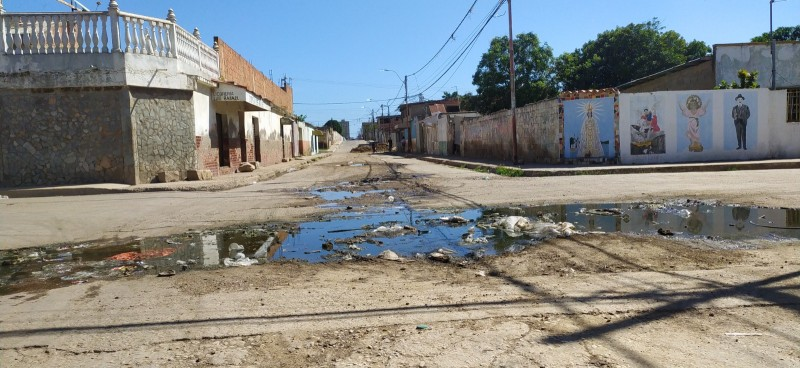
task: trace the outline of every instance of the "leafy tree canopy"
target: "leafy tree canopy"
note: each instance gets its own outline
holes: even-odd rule
[[[552,48],[545,43],[541,44],[537,35],[530,33],[524,33],[517,36],[514,41],[515,83],[515,91],[517,106],[522,106],[526,104],[554,97],[557,92],[553,66],[554,60]],[[476,87],[476,95],[467,94],[462,97],[462,109],[488,113],[510,108],[510,99],[508,37],[497,37],[492,40],[488,51],[484,53],[473,77],[473,83]]]
[[[459,95],[457,91],[451,92],[444,91],[442,97],[443,100],[446,100],[459,98]]]
[[[338,121],[334,119],[330,119],[322,126],[325,128],[332,128],[332,129],[340,134],[342,134],[342,124]]]
[[[563,90],[596,89],[614,87],[636,79],[641,78],[706,55],[712,50],[704,42],[695,40],[688,42],[675,31],[664,31],[658,18],[643,23],[633,24],[600,33],[597,38],[584,44],[581,48],[569,53],[565,53],[558,57],[555,63],[558,82]]]
[[[792,27],[779,27],[773,31],[773,36],[776,41],[800,41],[800,25]],[[759,36],[753,37],[750,42],[770,42],[770,35],[768,31]]]

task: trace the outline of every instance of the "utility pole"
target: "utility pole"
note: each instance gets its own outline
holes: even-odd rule
[[[408,147],[412,146],[411,145],[411,132],[409,112],[408,99],[408,86],[407,79],[408,75],[405,75],[404,78],[405,96],[404,101],[406,113],[407,129],[407,133],[405,141]],[[408,149],[404,146],[403,149],[405,151]]]
[[[514,53],[513,42],[512,19],[512,11],[511,0],[507,0],[508,8],[509,34],[509,56],[510,86],[511,108],[511,119],[513,143],[512,144],[513,150],[512,159],[514,164],[518,164],[517,140],[516,117],[516,108],[515,85],[515,74]]]
[[[374,141],[377,141],[377,131],[376,127],[374,110],[373,108],[371,111],[371,117],[373,138]]]
[[[776,0],[770,0],[770,37],[771,59],[772,64],[771,77],[771,89],[775,91],[776,85],[776,44],[775,40],[773,36],[773,4]]]

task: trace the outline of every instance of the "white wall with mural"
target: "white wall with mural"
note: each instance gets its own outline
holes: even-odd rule
[[[680,162],[701,162],[725,160],[744,160],[797,157],[800,150],[797,138],[800,133],[800,125],[786,122],[786,91],[771,91],[767,89],[738,89],[731,90],[676,91],[628,94],[620,94],[619,107],[620,161],[624,164],[638,164]],[[776,134],[795,137],[794,141],[780,138]],[[774,102],[783,96],[783,105]]]

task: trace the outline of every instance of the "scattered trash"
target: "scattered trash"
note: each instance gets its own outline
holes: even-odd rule
[[[579,213],[591,215],[612,216],[623,216],[624,214],[620,209],[616,208],[608,208],[592,209],[580,208]]]
[[[395,224],[388,227],[386,226],[380,226],[372,231],[375,233],[396,233],[400,232],[404,230],[404,226],[397,224]]]
[[[478,270],[480,271],[476,271],[475,274],[478,277],[485,277],[486,275],[485,271],[483,270]]]
[[[397,253],[396,253],[391,250],[385,250],[379,254],[378,257],[379,258],[392,261],[397,261],[401,260]]]
[[[247,258],[243,253],[237,253],[234,258],[223,258],[223,264],[227,267],[231,267],[248,266],[258,264],[258,260],[254,259]]]
[[[154,249],[145,250],[137,251],[133,251],[121,253],[107,258],[111,260],[124,261],[137,261],[163,257],[169,256],[175,252],[177,248],[170,248]]]
[[[657,232],[659,235],[666,236],[673,236],[675,235],[671,230],[662,228],[658,228]]]
[[[462,235],[462,239],[461,243],[466,245],[477,244],[487,244],[489,241],[487,237],[476,237],[471,233],[467,233]]]
[[[354,244],[350,244],[348,247],[348,249],[357,251],[361,251],[362,249],[362,248]]]
[[[387,202],[391,202],[390,203],[395,201],[395,197],[390,195],[390,196],[387,197]]]
[[[237,258],[238,254],[244,252],[244,246],[241,245],[237,243],[233,243],[228,246],[229,253],[229,258],[233,258],[233,259]]]
[[[460,216],[453,216],[451,217],[444,217],[440,218],[441,221],[445,223],[454,224],[462,224],[470,222],[466,219]]]
[[[265,258],[268,254],[269,248],[273,243],[275,240],[274,236],[270,236],[267,240],[263,242],[261,246],[257,249],[253,257],[257,259],[261,258]]]
[[[9,199],[10,197],[6,195],[0,195],[0,199]]]
[[[181,242],[170,239],[168,239],[167,238],[166,243],[173,245],[180,245],[181,243]]]
[[[168,270],[157,273],[157,277],[170,277],[176,275],[176,271],[170,269]]]
[[[417,331],[418,330],[429,330],[432,328],[429,325],[425,324],[420,324],[416,326]]]
[[[429,259],[434,261],[446,263],[450,262],[450,256],[447,254],[442,253],[443,252],[436,252],[431,252],[428,256]]]
[[[764,334],[762,333],[746,333],[732,332],[728,332],[730,333],[725,333],[726,336],[738,336],[736,337],[743,336],[764,336]]]

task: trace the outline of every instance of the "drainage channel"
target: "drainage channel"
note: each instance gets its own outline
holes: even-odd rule
[[[743,249],[756,247],[763,241],[800,240],[800,210],[724,205],[712,202],[680,201],[661,203],[584,204],[476,209],[453,212],[418,210],[393,199],[391,191],[344,191],[328,188],[311,192],[330,202],[323,206],[339,209],[321,220],[292,224],[269,223],[206,231],[195,231],[167,237],[137,239],[125,244],[99,247],[90,243],[60,245],[0,252],[0,295],[55,288],[95,280],[142,274],[170,275],[189,269],[241,266],[280,260],[300,260],[310,262],[338,261],[383,255],[389,251],[401,257],[435,258],[439,260],[466,259],[517,251],[548,237],[593,232],[618,232],[654,236],[670,236],[682,238],[712,240],[709,244],[724,249]],[[370,196],[380,197],[381,205],[345,204]]]

